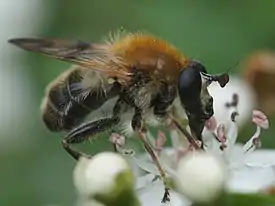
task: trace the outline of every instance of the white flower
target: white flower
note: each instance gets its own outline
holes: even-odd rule
[[[214,98],[214,108],[215,114],[213,118],[207,123],[203,133],[204,146],[207,153],[214,155],[218,158],[222,158],[227,167],[228,176],[225,188],[231,191],[246,192],[257,192],[265,188],[270,184],[275,181],[275,174],[274,170],[275,160],[275,151],[269,151],[269,158],[262,157],[262,153],[266,153],[266,150],[254,150],[261,146],[260,142],[260,138],[261,129],[268,129],[268,121],[265,115],[259,111],[253,111],[254,104],[253,93],[246,84],[235,78],[231,78],[231,83],[223,89],[216,90],[212,85],[211,93]],[[137,155],[132,149],[130,153],[121,145],[119,145],[119,152],[130,154],[129,156],[135,164],[145,172],[144,176],[139,177],[137,187],[139,196],[143,205],[158,206],[163,195],[164,187],[161,180],[154,177],[160,174],[148,154],[142,155]],[[182,141],[184,136],[172,127],[168,129],[172,142],[172,147],[164,148],[165,138],[164,134],[160,132],[155,139],[149,131],[147,134],[147,138],[154,150],[162,166],[166,172],[167,176],[176,179],[176,174],[179,164],[180,159],[195,149],[191,146],[186,145],[186,141]],[[250,117],[255,125],[256,123],[256,133],[243,145],[237,144],[238,130]],[[189,193],[185,191],[185,194],[189,194],[189,201],[187,198],[174,191],[171,191],[171,202],[167,205],[191,205],[190,201],[195,194],[191,195],[192,189]]]
[[[163,196],[164,188],[162,181],[161,182],[158,178],[156,181],[155,175],[151,174],[148,174],[138,178],[136,189],[137,189],[138,196],[142,206],[160,206],[161,204],[161,200]],[[162,205],[180,206],[185,205],[189,205],[192,203],[191,202],[179,193],[175,192],[170,192],[170,197],[171,201]]]
[[[214,102],[213,102],[215,117],[219,123],[220,122],[226,123],[228,122],[228,118],[227,117],[228,112],[224,107],[226,103],[231,101],[234,94],[238,94],[239,101],[238,104],[238,109],[240,113],[236,122],[239,127],[243,126],[247,121],[250,118],[252,110],[254,109],[257,103],[256,100],[255,94],[252,88],[244,81],[240,78],[236,76],[230,76],[230,80],[225,87],[221,89],[218,83],[214,82],[208,87],[209,91],[209,93],[213,96]]]
[[[79,196],[78,205],[85,205],[94,204],[101,205],[102,202],[107,206],[106,201],[108,203],[112,202],[112,205],[115,206],[115,203],[120,201],[126,190],[128,196],[132,194],[131,192],[134,191],[134,184],[135,180],[130,167],[125,158],[118,154],[110,152],[103,152],[98,154],[91,158],[83,157],[79,160],[75,168],[73,177],[75,186]],[[136,198],[133,194],[131,197]],[[137,201],[134,198],[133,201]]]

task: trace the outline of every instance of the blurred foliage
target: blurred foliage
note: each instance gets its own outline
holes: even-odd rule
[[[175,0],[171,1],[147,1],[143,0],[135,1],[119,0],[115,1],[107,0],[85,0],[79,1],[67,0],[49,1],[46,9],[49,21],[38,34],[34,32],[33,36],[42,36],[71,39],[94,42],[99,40],[110,31],[123,27],[132,30],[144,30],[159,36],[173,43],[188,56],[199,59],[204,62],[210,72],[221,72],[231,67],[255,50],[265,48],[275,49],[275,14],[274,10],[275,1],[270,0],[258,1],[244,0],[240,1],[232,0],[216,1],[218,0],[202,1]],[[1,163],[0,188],[0,205],[39,205],[54,204],[66,206],[73,205],[75,200],[75,196],[72,183],[71,173],[75,163],[63,150],[60,143],[62,134],[52,134],[45,129],[39,117],[39,107],[40,101],[44,94],[44,89],[48,83],[63,71],[68,68],[69,64],[46,58],[42,56],[25,52],[25,59],[19,59],[23,64],[28,64],[30,78],[37,92],[34,96],[36,103],[33,109],[33,118],[37,120],[34,129],[27,135],[36,136],[38,140],[33,148],[24,152],[0,156]],[[104,148],[110,148],[107,138],[102,138],[87,147],[90,153],[97,152]],[[275,131],[271,121],[271,129],[264,134],[264,146],[275,147],[275,141],[272,137]],[[255,131],[248,127],[243,130],[242,136],[246,137]],[[237,73],[240,68],[236,68],[232,72]]]
[[[275,203],[275,198],[264,195],[254,194],[242,194],[235,193],[231,194],[228,194],[223,196],[218,200],[213,203],[207,204],[194,204],[191,206],[273,206]]]

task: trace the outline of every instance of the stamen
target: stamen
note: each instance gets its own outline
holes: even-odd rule
[[[125,144],[125,137],[121,135],[116,133],[112,133],[109,138],[109,141],[114,144],[120,147],[124,146]]]
[[[257,147],[257,142],[259,142],[259,140],[253,140],[255,139],[259,139],[259,138],[261,131],[261,127],[259,126],[257,126],[256,132],[254,134],[247,142],[243,147],[244,153],[247,154],[253,151],[257,148],[256,145]]]
[[[212,132],[216,129],[217,125],[217,122],[215,117],[213,116],[205,122],[205,126],[208,130]]]
[[[225,129],[225,125],[224,124],[220,124],[217,129],[217,136],[218,140],[222,143],[226,142],[227,138],[226,139]]]
[[[258,126],[259,126],[264,129],[268,129],[269,127],[269,122],[267,116],[262,112],[258,110],[254,110],[253,113],[252,122]]]
[[[224,105],[228,108],[233,107],[237,107],[239,102],[239,97],[237,93],[234,93],[232,96],[232,101],[230,102],[228,102]]]
[[[236,112],[232,112],[231,117],[231,121],[234,122],[236,121],[236,117],[240,114],[239,113],[235,111]]]
[[[220,148],[220,150],[224,151],[224,150],[227,146],[225,143],[227,140],[225,129],[225,125],[224,124],[220,124],[217,129],[217,140],[221,143]]]
[[[232,104],[233,107],[237,107],[239,102],[239,97],[237,93],[234,93],[232,99],[233,99]]]
[[[257,148],[261,146],[261,142],[259,138],[261,133],[261,128],[266,129],[268,129],[269,125],[269,122],[267,116],[262,112],[258,110],[255,110],[253,111],[252,122],[257,125],[257,127],[256,131],[252,137],[250,139],[244,146],[243,149],[245,153],[246,154],[253,151]]]
[[[220,145],[220,150],[223,151],[227,148],[227,145],[223,143]]]
[[[157,153],[158,156],[160,156],[161,152],[166,141],[166,136],[163,132],[159,131],[157,137],[156,141],[155,142],[155,149]]]
[[[254,138],[253,140],[253,144],[256,148],[260,148],[261,146],[261,142],[260,138]]]

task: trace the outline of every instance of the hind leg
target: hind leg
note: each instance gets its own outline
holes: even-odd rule
[[[113,118],[109,118],[101,119],[99,120],[86,123],[74,129],[66,135],[62,141],[62,145],[65,150],[75,159],[77,160],[82,156],[90,157],[90,156],[84,153],[75,150],[70,147],[70,144],[73,144],[80,143],[102,132],[104,132],[111,128],[111,127],[116,126],[119,122],[119,118],[117,117],[111,117]]]
[[[113,117],[109,118],[105,118],[94,121],[88,122],[77,127],[73,129],[63,138],[62,143],[63,148],[75,159],[78,160],[81,156],[85,156],[89,158],[92,157],[86,154],[75,150],[70,147],[70,144],[73,144],[80,143],[98,134],[106,131],[117,125],[120,121],[119,115],[125,105],[123,101],[119,99],[116,103],[113,110]]]

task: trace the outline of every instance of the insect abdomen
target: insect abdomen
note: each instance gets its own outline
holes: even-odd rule
[[[102,77],[96,72],[81,68],[77,67],[79,68],[71,70],[63,75],[52,83],[48,88],[47,94],[42,105],[43,112],[42,117],[44,122],[49,130],[54,131],[70,130],[74,127],[82,122],[85,117],[93,111],[99,108],[108,100],[116,96],[120,91],[120,86],[118,82],[108,83],[107,79]]]

